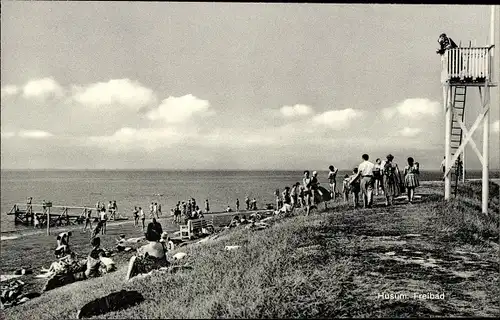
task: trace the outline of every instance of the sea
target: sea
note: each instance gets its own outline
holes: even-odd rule
[[[14,216],[7,214],[15,203],[26,204],[26,197],[33,197],[33,204],[41,204],[43,200],[52,202],[53,206],[85,206],[94,207],[97,201],[106,202],[116,200],[119,214],[131,217],[134,206],[141,206],[147,214],[151,202],[162,203],[162,212],[168,214],[178,201],[185,201],[190,198],[194,198],[203,210],[205,199],[209,199],[211,212],[224,211],[229,205],[234,211],[236,199],[239,199],[241,209],[245,206],[244,201],[245,197],[256,198],[258,208],[263,208],[268,203],[274,203],[274,193],[276,189],[282,190],[286,186],[302,181],[303,171],[234,171],[224,170],[216,171],[106,170],[1,170],[1,233],[5,234],[33,227],[14,224]],[[442,175],[441,171],[421,171],[420,180],[440,180]],[[327,171],[318,171],[319,182],[328,189]],[[480,171],[467,172],[467,178],[481,178]],[[337,182],[341,184],[342,179],[349,171],[343,170],[338,173]],[[491,173],[490,178],[499,177],[498,170]],[[69,214],[80,214],[81,210],[75,210]]]

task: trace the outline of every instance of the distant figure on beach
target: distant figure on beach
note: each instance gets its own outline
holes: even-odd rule
[[[118,209],[116,200],[113,200],[112,207],[112,219],[115,220],[116,218],[116,214]]]
[[[112,201],[109,201],[108,206],[108,213],[110,220],[113,216],[113,206]]]
[[[445,54],[445,50],[450,49],[456,48],[458,47],[455,42],[444,33],[442,33],[437,40],[440,46],[440,48],[435,52],[441,55]]]
[[[195,210],[197,218],[199,219],[204,218],[203,212],[199,206],[196,206]]]
[[[254,197],[251,203],[251,206],[252,210],[257,210],[257,201],[255,197]]]
[[[102,224],[102,229],[101,229],[103,236],[106,232],[106,227],[108,218],[107,215],[106,210],[103,208],[100,213],[100,220]]]
[[[247,211],[250,210],[250,200],[248,196],[245,197],[246,209]]]
[[[291,206],[291,202],[290,187],[288,186],[286,186],[283,191],[282,196],[283,205],[287,204]]]
[[[338,172],[338,168],[336,168],[332,165],[330,165],[329,168],[328,180],[329,182],[332,198],[333,201],[335,201],[336,195],[336,176]]]
[[[354,168],[352,172],[353,173],[349,178],[349,189],[350,191],[353,195],[353,199],[354,207],[355,209],[359,207],[359,194],[361,190],[360,183],[361,177],[360,177],[358,168]]]
[[[156,202],[153,205],[153,217],[157,217],[155,218],[159,219],[158,212],[158,206]]]
[[[401,182],[399,169],[396,163],[393,163],[394,155],[390,154],[385,158],[387,159],[384,165],[383,172],[383,182],[386,199],[385,205],[388,206],[392,205],[394,197],[397,197],[401,195],[401,191],[400,186]]]
[[[167,249],[164,242],[160,242],[161,238],[161,234],[158,234],[157,230],[153,230],[148,227],[145,237],[149,243],[137,249],[136,255],[132,256],[129,261],[126,277],[126,281],[139,274],[144,274],[162,267],[167,267],[169,263],[166,256]]]
[[[408,199],[409,203],[412,204],[414,198],[415,188],[419,186],[419,178],[418,180],[419,172],[419,163],[414,161],[415,160],[411,157],[410,156],[407,160],[408,164],[404,169],[404,177],[405,185],[407,189]]]
[[[180,223],[181,221],[181,211],[180,202],[178,201],[174,209],[174,222],[176,223]]]
[[[236,200],[236,211],[239,212],[240,210],[240,203],[238,197]]]
[[[207,198],[205,201],[205,212],[208,213],[210,212],[209,200]]]
[[[85,225],[83,229],[83,231],[86,231],[88,226],[90,231],[92,228],[92,210],[90,209],[85,208],[84,210],[85,218]]]
[[[161,203],[158,203],[157,208],[158,215],[162,215],[162,212]]]
[[[304,207],[305,205],[305,189],[303,185],[299,185],[298,196],[298,202],[300,207]]]
[[[312,178],[308,175],[311,173],[307,170],[304,171],[303,185],[305,206],[306,206],[306,215],[307,217],[310,213],[311,203],[311,198],[312,194],[311,192]]]
[[[134,226],[136,227],[138,226],[139,216],[139,211],[137,207],[138,206],[135,206],[133,212],[134,222]]]
[[[348,202],[350,189],[349,182],[349,176],[347,173],[344,177],[343,181],[342,190],[343,198],[344,202]]]
[[[442,172],[445,173],[446,165],[446,156],[444,156],[442,161],[440,165]]]
[[[361,176],[360,185],[361,191],[363,198],[363,202],[364,208],[371,208],[373,201],[373,190],[374,178],[373,180],[374,173],[373,175],[374,164],[369,161],[369,154],[363,154],[362,157],[363,161],[358,167],[358,175]]]
[[[153,218],[154,216],[154,204],[155,203],[151,202],[150,206],[149,210],[150,208],[150,218]]]
[[[232,212],[232,210],[229,205],[228,205],[226,209],[226,212]]]
[[[26,212],[28,213],[32,212],[32,197],[27,197],[27,207]]]
[[[373,169],[373,172],[375,196],[378,196],[379,194],[379,189],[383,195],[382,181],[382,166],[381,159],[379,158],[377,158]]]
[[[142,226],[142,230],[146,229],[145,228],[145,214],[143,209],[141,208],[143,207],[139,207],[139,215],[141,220]]]

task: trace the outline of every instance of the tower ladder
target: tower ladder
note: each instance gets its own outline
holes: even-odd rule
[[[453,107],[454,111],[457,111],[452,113],[452,122],[450,146],[451,152],[451,156],[453,157],[459,147],[462,143],[463,135],[462,129],[457,119],[458,116],[462,122],[464,121],[465,113],[466,94],[467,88],[466,86],[455,86],[452,109]],[[458,189],[458,184],[463,164],[463,161],[459,155],[457,162],[461,164],[457,166],[457,163],[453,164],[454,168],[455,180],[454,196],[456,197]]]

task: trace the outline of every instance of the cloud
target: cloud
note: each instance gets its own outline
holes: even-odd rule
[[[42,139],[46,138],[54,136],[53,135],[53,134],[49,132],[38,130],[21,130],[20,132],[19,130],[18,136],[23,138]]]
[[[151,120],[162,120],[167,123],[180,123],[184,122],[195,115],[212,115],[214,112],[210,110],[210,103],[206,100],[202,100],[190,94],[179,97],[171,97],[164,99],[160,105],[155,109],[147,113],[147,118]]]
[[[15,136],[16,135],[15,132],[1,132],[1,138],[10,138]]]
[[[297,104],[293,106],[283,106],[280,110],[281,114],[286,117],[292,117],[309,115],[313,113],[313,109],[310,106],[301,104]]]
[[[93,107],[99,107],[115,105],[119,105],[138,110],[142,107],[156,103],[156,96],[152,90],[141,85],[139,82],[128,79],[114,79],[107,82],[98,82],[84,87],[78,86],[74,86],[72,99],[77,102],[83,105],[87,105]]]
[[[406,127],[401,130],[400,129],[400,134],[405,137],[413,137],[417,135],[421,132],[422,132],[422,129],[418,128],[414,128]]]
[[[399,103],[395,107],[384,108],[382,111],[383,115],[388,119],[392,118],[397,114],[409,118],[415,118],[428,115],[433,116],[439,113],[441,105],[439,102],[430,100],[425,98],[413,98],[411,99],[407,99]]]
[[[92,145],[101,147],[115,151],[123,151],[126,149],[145,149],[151,151],[161,147],[170,146],[174,144],[189,140],[193,134],[189,130],[181,132],[172,128],[142,128],[138,129],[127,127],[123,127],[112,134],[108,136],[93,136],[88,138],[86,142],[87,145]]]
[[[63,88],[53,79],[48,77],[42,79],[32,80],[27,83],[23,88],[23,94],[25,98],[45,99],[49,97],[62,97],[64,94]]]
[[[492,127],[492,131],[496,133],[499,133],[500,131],[500,120],[496,120],[498,121],[493,122]]]
[[[4,98],[8,96],[16,95],[19,91],[20,90],[17,86],[13,85],[7,85],[1,88],[1,98]]]
[[[312,118],[312,122],[316,124],[327,126],[333,129],[339,130],[348,127],[351,123],[353,121],[361,116],[363,112],[355,110],[351,108],[340,110],[332,110],[316,115]]]

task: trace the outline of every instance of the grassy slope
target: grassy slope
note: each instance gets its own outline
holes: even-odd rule
[[[424,193],[422,202],[414,205],[401,204],[389,209],[380,207],[364,210],[353,210],[340,203],[333,210],[308,217],[299,216],[276,221],[272,228],[254,232],[243,229],[227,232],[214,241],[177,249],[188,253],[186,261],[195,269],[171,275],[158,271],[147,277],[139,277],[128,283],[123,282],[125,265],[116,272],[97,279],[76,283],[49,292],[25,304],[6,310],[6,319],[33,319],[74,318],[78,309],[90,300],[120,289],[134,289],[142,292],[147,301],[129,309],[107,314],[99,318],[247,318],[332,317],[459,316],[500,316],[500,311],[497,303],[500,296],[498,281],[498,186],[492,187],[494,218],[487,218],[480,214],[480,185],[474,184],[461,191],[468,196],[445,204],[440,195],[442,186],[430,183],[418,191]],[[379,292],[425,293],[430,292],[447,294],[445,300],[384,300],[376,298]],[[242,245],[237,251],[223,251],[225,245]]]

